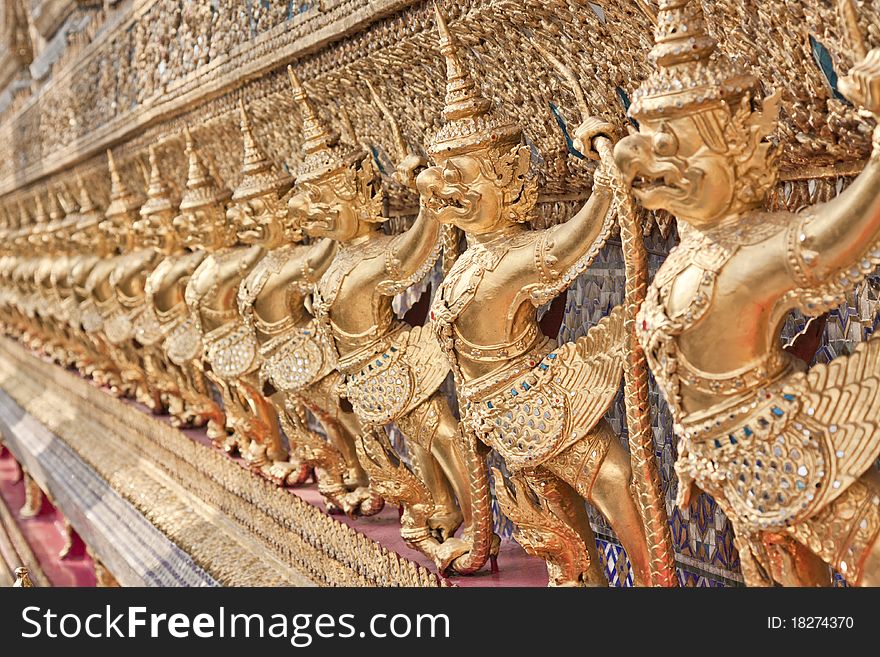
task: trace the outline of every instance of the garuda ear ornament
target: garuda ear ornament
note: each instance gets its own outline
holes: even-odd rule
[[[491,163],[494,168],[495,184],[503,190],[505,210],[513,221],[524,222],[530,219],[538,198],[538,187],[537,180],[529,175],[531,167],[531,151],[529,147],[524,145],[516,145],[506,152],[502,152],[494,157]]]
[[[363,221],[378,223],[384,222],[387,218],[383,212],[385,193],[381,186],[376,184],[379,176],[371,155],[360,161],[359,166],[353,165],[353,174],[355,181],[356,198],[358,218]]]
[[[761,201],[771,189],[775,187],[778,176],[777,162],[781,151],[765,139],[775,130],[777,124],[782,93],[779,89],[765,98],[761,109],[753,109],[753,100],[749,95],[743,96],[736,111],[726,105],[730,117],[725,121],[723,130],[727,148],[727,154],[732,160],[736,173],[736,197],[742,204],[751,205]]]

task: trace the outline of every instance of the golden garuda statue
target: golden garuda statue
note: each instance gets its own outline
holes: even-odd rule
[[[427,326],[412,327],[394,317],[392,297],[426,276],[438,258],[441,243],[439,226],[422,212],[410,230],[398,235],[387,235],[380,229],[387,218],[382,213],[383,191],[370,154],[344,143],[320,121],[295,76],[291,76],[302,113],[305,157],[297,177],[297,187],[288,204],[294,221],[312,238],[333,238],[338,244],[336,255],[316,286],[312,308],[332,337],[342,384],[340,388],[361,423],[358,450],[372,487],[388,501],[403,506],[401,534],[409,545],[430,557],[440,569],[467,575],[479,569],[498,551],[498,540],[493,533],[487,470],[483,455],[462,440],[459,424],[441,387],[450,370]],[[411,469],[392,450],[384,428],[394,422],[406,437]],[[464,526],[460,537],[453,536],[462,522]],[[401,170],[401,181],[412,177]],[[417,162],[419,158],[407,158],[407,164]]]
[[[156,399],[157,408],[167,409],[175,426],[185,426],[193,421],[188,417],[177,379],[167,370],[161,345],[162,329],[147,291],[147,282],[155,270],[170,256],[176,255],[181,249],[180,242],[172,225],[176,210],[170,196],[169,188],[160,171],[156,145],[151,145],[148,150],[150,170],[147,186],[147,197],[139,212],[140,218],[132,225],[141,247],[121,260],[110,279],[116,289],[119,302],[124,311],[125,321],[119,322],[129,336],[124,346],[133,345],[137,359],[146,375],[149,387]]]
[[[4,235],[4,254],[0,262],[0,278],[2,278],[4,290],[2,302],[4,311],[4,331],[11,336],[22,336],[23,324],[19,311],[19,295],[15,280],[15,273],[20,261],[24,258],[27,251],[27,227],[22,205],[16,204],[6,208],[6,222],[8,227]]]
[[[783,350],[780,335],[784,318],[794,309],[813,317],[835,307],[880,261],[880,130],[874,130],[874,152],[861,175],[837,198],[796,213],[762,211],[767,194],[777,183],[776,149],[766,140],[776,126],[780,93],[761,99],[757,80],[724,57],[706,31],[701,3],[688,0],[661,0],[652,58],[657,68],[633,98],[629,114],[639,122],[639,132],[618,142],[614,158],[640,204],[651,210],[667,210],[678,218],[681,240],[653,279],[636,326],[654,374],[672,411],[679,443],[679,504],[686,504],[695,485],[713,496],[733,523],[747,584],[818,584],[828,580],[818,559],[838,570],[851,584],[880,585],[880,477],[872,468],[880,452],[880,339],[868,339],[847,356],[807,369],[803,362]],[[876,117],[880,109],[880,52],[872,51],[838,86],[854,104]]]
[[[196,351],[181,354],[167,348],[167,342],[173,334],[179,340],[181,325],[193,321],[185,302],[185,290],[189,278],[206,256],[202,241],[212,244],[211,233],[217,230],[210,222],[212,215],[202,209],[227,197],[214,185],[199,159],[188,130],[185,130],[185,149],[188,160],[188,175],[177,213],[173,213],[170,203],[163,203],[143,219],[150,222],[146,229],[156,234],[163,257],[148,276],[144,285],[145,309],[135,324],[135,337],[144,349],[148,373],[165,396],[174,426],[207,426],[208,436],[213,439],[225,439],[225,417],[220,407],[211,397],[198,354],[199,336],[195,331],[189,344],[179,345]],[[159,176],[155,150],[151,149],[151,178],[156,181],[150,187],[166,187]]]
[[[36,281],[42,301],[43,329],[46,333],[43,351],[56,362],[65,366],[72,365],[75,360],[71,341],[67,331],[67,321],[70,308],[68,301],[70,289],[67,284],[68,258],[71,249],[70,232],[73,224],[62,204],[62,189],[48,190],[50,220],[43,237],[45,254],[43,263],[37,270]]]
[[[200,314],[190,309],[186,297],[189,282],[200,266],[215,253],[227,250],[236,243],[235,229],[226,224],[225,203],[231,195],[230,191],[217,183],[200,158],[188,128],[185,132],[185,150],[187,157],[187,178],[179,207],[179,212],[172,224],[185,251],[176,257],[168,257],[158,266],[147,282],[146,289],[165,337],[162,344],[168,368],[179,371],[181,391],[187,403],[199,420],[205,419],[207,435],[215,445],[224,446],[227,442],[227,427],[226,416],[214,400],[205,375],[204,350],[201,333]]]
[[[278,417],[274,406],[263,395],[255,378],[260,366],[259,347],[253,328],[242,317],[238,304],[238,291],[243,280],[268,253],[284,244],[287,238],[284,226],[286,208],[280,198],[290,186],[290,179],[271,162],[255,139],[243,102],[240,107],[243,153],[242,176],[232,195],[225,217],[235,232],[235,243],[208,254],[190,278],[185,293],[186,304],[197,321],[208,369],[205,374],[219,387],[228,424],[233,434],[224,442],[227,450],[237,449],[251,465],[279,483],[299,484],[307,477],[308,469],[296,459],[292,459],[282,441]]]
[[[3,205],[0,209],[0,256],[0,322],[4,334],[13,335],[12,313],[14,309],[11,282],[11,272],[17,259],[17,251],[15,247],[16,235],[18,231],[14,218],[10,213],[8,205]]]
[[[32,218],[23,202],[19,201],[16,208],[8,213],[12,229],[9,235],[10,253],[3,263],[2,275],[7,289],[5,304],[8,310],[7,329],[11,335],[19,336],[23,343],[27,344],[29,333],[32,329],[26,314],[26,291],[23,284],[26,279],[22,271],[33,258],[33,248],[29,240],[32,223]]]
[[[83,311],[83,324],[98,350],[113,363],[119,374],[120,392],[132,397],[157,413],[163,409],[158,390],[151,386],[137,348],[133,341],[133,320],[140,311],[145,275],[143,269],[152,251],[140,242],[144,235],[136,235],[135,226],[142,203],[137,195],[131,193],[120,176],[112,152],[108,150],[107,154],[111,183],[110,203],[105,211],[105,219],[98,225],[106,239],[105,244],[109,250],[108,255],[93,267],[86,282],[86,290],[91,302]]]
[[[111,259],[116,253],[116,247],[101,228],[103,215],[91,197],[82,179],[77,179],[79,209],[76,222],[70,240],[76,249],[70,260],[69,275],[74,304],[70,312],[69,322],[80,347],[76,363],[77,370],[84,376],[90,377],[116,394],[122,394],[122,384],[118,370],[109,357],[108,353],[98,348],[96,333],[103,323],[88,288],[90,277],[95,268]]]
[[[47,299],[49,278],[52,262],[56,254],[55,246],[50,215],[46,210],[42,200],[42,191],[37,191],[35,195],[36,206],[35,223],[29,239],[34,248],[35,254],[29,275],[30,294],[29,315],[32,321],[34,337],[31,343],[32,348],[41,351],[50,351],[52,347],[49,327],[51,326],[50,305]]]
[[[45,333],[41,324],[39,312],[41,305],[36,281],[38,270],[45,257],[43,236],[49,219],[40,193],[36,192],[34,196],[34,214],[26,238],[29,249],[29,256],[22,261],[17,269],[17,277],[18,285],[21,295],[20,310],[26,326],[24,337],[26,343],[31,349],[40,350],[43,345]],[[26,210],[23,204],[22,208]]]
[[[603,417],[618,393],[623,370],[624,328],[622,307],[618,307],[577,342],[561,345],[541,333],[536,310],[568,287],[592,262],[608,235],[612,224],[612,196],[603,164],[595,173],[593,193],[582,209],[564,224],[545,230],[529,230],[522,224],[530,218],[537,196],[537,185],[529,176],[531,150],[522,143],[521,129],[484,98],[458,54],[457,44],[438,9],[441,50],[447,65],[446,121],[428,148],[435,163],[416,178],[425,219],[455,225],[466,233],[468,246],[442,282],[431,308],[432,326],[454,372],[463,419],[471,432],[499,453],[510,470],[542,499],[543,512],[531,507],[522,486],[515,502],[496,475],[496,492],[512,520],[520,525],[517,537],[526,549],[547,559],[553,585],[607,585],[597,553],[595,541],[581,497],[604,513],[628,553],[637,586],[652,583],[649,553],[639,509],[631,490],[632,473],[629,456]],[[576,133],[584,143],[611,134],[611,125],[589,117]]]
[[[337,251],[336,241],[327,238],[319,239],[308,245],[303,244],[303,235],[284,210],[284,240],[267,253],[242,282],[238,295],[239,311],[259,344],[259,370],[251,384],[261,390],[269,387],[273,392],[271,399],[296,456],[315,470],[319,490],[330,508],[340,510],[349,515],[373,515],[382,509],[384,501],[370,489],[368,476],[358,461],[354,438],[361,431],[356,415],[342,404],[338,394],[339,375],[336,371],[336,356],[331,334],[306,310],[313,287],[330,265]],[[328,438],[323,440],[308,424],[309,411],[318,419]]]
[[[54,235],[58,251],[50,273],[50,292],[49,297],[54,308],[54,323],[53,330],[57,346],[54,356],[57,362],[69,367],[74,367],[84,354],[80,336],[75,327],[78,320],[78,303],[75,298],[72,275],[73,267],[81,254],[81,249],[72,239],[80,218],[80,211],[77,202],[70,197],[66,188],[58,188],[54,194],[50,216],[57,215]]]

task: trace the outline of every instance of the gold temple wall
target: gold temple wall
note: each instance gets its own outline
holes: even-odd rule
[[[273,157],[291,168],[299,162],[300,124],[283,68],[293,62],[310,91],[323,105],[324,116],[345,131],[348,120],[358,141],[376,147],[383,155],[393,151],[391,131],[360,80],[370,79],[400,123],[406,141],[418,148],[438,125],[443,95],[442,63],[436,50],[430,3],[397,0],[297,3],[288,18],[277,13],[254,15],[255,2],[221,2],[214,15],[203,14],[208,3],[146,1],[115,5],[88,41],[57,62],[48,81],[31,96],[17,98],[0,118],[0,140],[15,155],[0,162],[0,199],[14,199],[38,183],[71,182],[74,169],[98,189],[106,189],[103,151],[116,148],[131,180],[141,182],[135,158],[144,158],[148,144],[167,141],[165,166],[183,171],[181,128],[190,125],[227,185],[236,184],[239,146],[234,111],[239,97],[247,100],[258,134]],[[563,133],[548,103],[556,105],[564,122],[577,122],[574,99],[530,43],[535,40],[572,66],[586,88],[591,112],[626,125],[624,101],[648,74],[652,28],[650,3],[557,2],[479,0],[443,4],[485,91],[521,123],[534,151],[544,199],[582,197],[589,184],[588,165],[569,155]],[[783,168],[796,177],[837,170],[851,173],[868,153],[869,137],[850,105],[836,97],[815,58],[810,37],[827,49],[836,72],[849,69],[853,51],[841,27],[837,3],[831,1],[746,3],[724,0],[705,4],[710,26],[730,56],[749,62],[766,89],[784,88],[783,122],[777,137],[785,146]],[[878,46],[878,9],[869,2],[858,3],[867,45]],[[195,52],[197,33],[208,43]]]

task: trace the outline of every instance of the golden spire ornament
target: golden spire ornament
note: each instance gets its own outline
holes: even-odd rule
[[[160,172],[157,150],[155,144],[151,144],[148,151],[150,170],[147,189],[147,199],[140,209],[140,215],[143,217],[148,217],[156,214],[172,212],[173,208],[168,187]]]
[[[229,198],[230,193],[219,185],[203,163],[195,146],[190,130],[187,126],[184,130],[185,142],[185,151],[188,162],[188,169],[184,192],[181,199],[179,207],[181,211],[190,210],[211,204],[222,202]]]
[[[629,113],[634,118],[660,117],[694,111],[725,101],[734,106],[741,97],[757,87],[757,80],[717,51],[717,43],[706,31],[702,5],[691,0],[660,0],[655,31],[655,43],[649,55],[657,68],[633,95]]]
[[[461,61],[456,40],[452,35],[440,10],[435,3],[435,14],[439,34],[440,50],[446,62],[446,94],[443,112],[444,124],[433,138],[428,148],[430,154],[450,157],[456,153],[491,145],[520,143],[521,128],[500,113],[491,101],[482,96],[467,67]]]
[[[77,185],[77,199],[80,214],[83,215],[96,211],[97,207],[92,198],[81,176],[77,175],[76,181]]]
[[[245,200],[271,192],[282,193],[292,184],[291,178],[279,170],[254,137],[250,120],[243,99],[239,102],[240,122],[240,128],[243,141],[243,158],[241,170],[242,176],[232,195],[232,200]]]
[[[41,192],[34,193],[34,205],[35,209],[33,217],[34,224],[44,225],[49,221],[49,216],[44,207]]]
[[[130,191],[123,181],[118,170],[112,151],[108,148],[107,153],[108,165],[111,181],[110,202],[105,211],[105,216],[109,219],[115,219],[139,211],[141,204],[140,199]]]
[[[20,228],[24,228],[31,225],[33,223],[33,219],[24,201],[20,200],[18,203],[18,220]]]
[[[307,183],[327,176],[335,171],[347,168],[365,156],[364,151],[341,142],[338,133],[328,127],[318,114],[292,66],[288,66],[287,71],[293,92],[292,94],[299,107],[302,120],[302,128],[303,140],[302,149],[304,157],[296,172],[297,183]]]
[[[48,192],[49,208],[48,212],[50,221],[55,225],[65,218],[65,213],[59,198],[62,190],[58,189],[57,190]]]

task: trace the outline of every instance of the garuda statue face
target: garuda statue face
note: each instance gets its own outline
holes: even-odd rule
[[[250,245],[272,243],[280,240],[283,230],[282,220],[285,214],[279,199],[270,195],[266,194],[238,200],[227,209],[226,215],[227,221],[234,227],[239,243]]]
[[[370,159],[364,160],[300,184],[288,203],[288,208],[292,223],[311,237],[328,238],[345,243],[366,232],[370,231],[385,219],[381,214],[381,191],[374,193],[376,177]]]
[[[160,245],[159,237],[153,228],[151,220],[147,218],[141,218],[132,223],[132,230],[135,241],[139,246],[148,247],[156,247]]]
[[[764,117],[760,114],[751,112],[751,99],[745,98],[735,114],[725,105],[713,110],[675,117],[641,120],[639,132],[620,141],[615,150],[615,160],[640,203],[649,210],[665,210],[697,228],[709,228],[724,218],[754,207],[762,200],[775,181],[775,168],[770,165],[771,156],[766,143],[762,144],[754,137],[765,132],[747,124]],[[765,107],[776,101],[774,97],[765,102]]]
[[[235,240],[235,227],[227,226],[226,219],[225,203],[230,194],[221,187],[210,173],[196,150],[192,136],[188,128],[184,128],[185,150],[189,163],[186,185],[179,206],[179,212],[172,222],[172,228],[183,247],[190,249],[204,248],[209,252],[232,244]]]
[[[504,203],[503,190],[496,185],[488,157],[474,153],[450,157],[440,164],[428,168],[417,177],[417,184],[424,207],[439,223],[454,225],[467,232],[478,234],[495,230],[503,223],[502,211]]]
[[[293,222],[309,235],[316,237],[327,237],[345,242],[349,236],[357,233],[357,221],[355,213],[349,203],[345,203],[336,189],[335,180],[328,180],[326,184],[305,183],[289,201],[288,206]]]
[[[191,211],[183,212],[174,218],[172,225],[182,245],[186,248],[194,249],[201,246],[203,242],[202,237],[197,227],[203,225],[206,219],[203,209],[195,209]]]
[[[254,137],[247,113],[242,102],[240,106],[241,128],[244,145],[244,153],[241,179],[232,196],[232,201],[226,212],[226,221],[235,233],[240,244],[249,245],[260,245],[274,249],[284,241],[284,224],[287,218],[287,210],[281,198],[289,189],[292,181],[278,170],[275,164],[270,161]]]
[[[209,249],[230,243],[230,232],[226,227],[224,209],[218,204],[212,204],[201,207],[196,207],[182,211],[173,221],[172,226],[178,238],[184,247],[191,249],[202,247]]]
[[[699,230],[709,229],[728,217],[736,217],[759,206],[777,180],[776,149],[765,138],[775,130],[780,98],[779,93],[766,97],[758,108],[758,82],[748,71],[716,52],[717,44],[706,30],[701,4],[686,0],[665,0],[660,4],[664,22],[658,26],[650,56],[658,68],[635,93],[628,114],[639,122],[639,132],[619,141],[614,152],[615,161],[643,207],[652,210],[666,210]]]
[[[709,148],[692,117],[683,117],[665,121],[644,122],[640,127],[640,133],[623,139],[617,148],[616,159],[628,182],[631,181],[634,193],[643,206],[651,210],[665,210],[684,220],[697,226],[707,226],[726,214],[732,202],[735,171],[727,156]]]
[[[480,147],[444,158],[435,153],[434,158],[437,164],[426,169],[419,174],[416,181],[424,209],[440,223],[454,225],[468,233],[477,235],[495,232],[503,228],[526,220],[534,201],[535,184],[528,180],[530,153],[528,148],[516,144],[509,150],[497,147]]]

